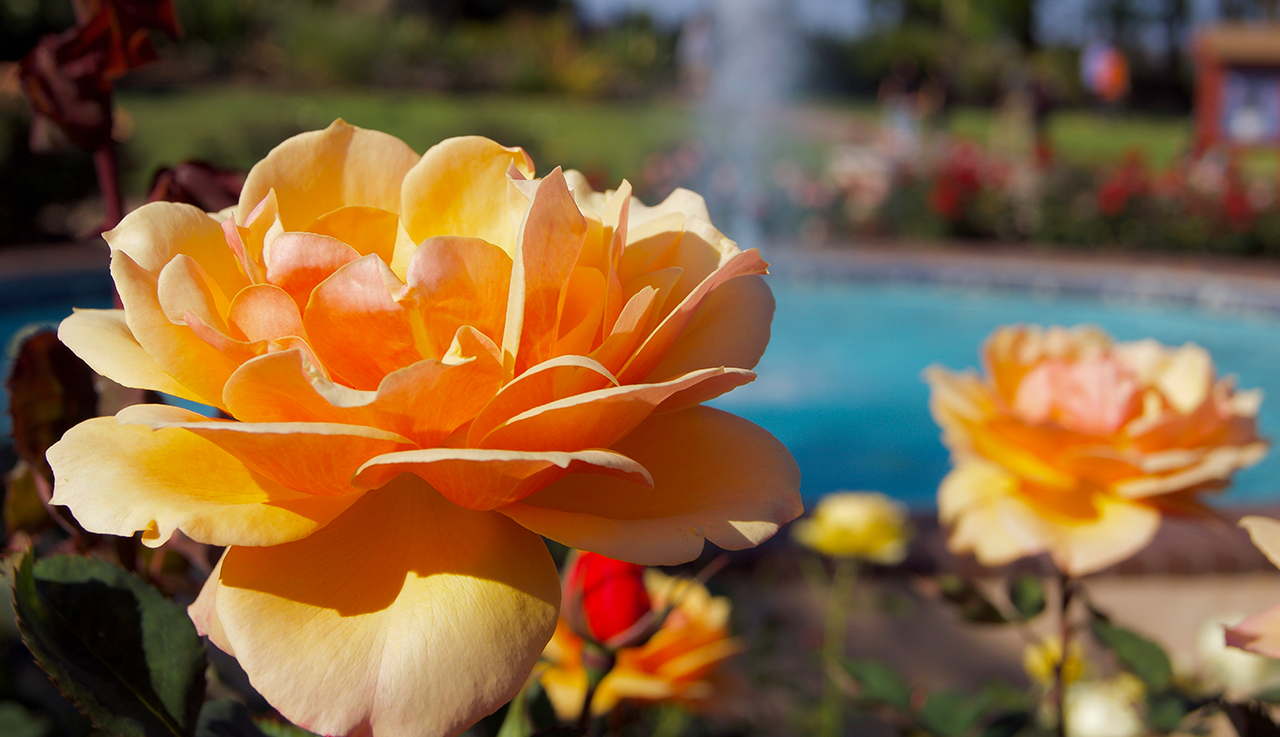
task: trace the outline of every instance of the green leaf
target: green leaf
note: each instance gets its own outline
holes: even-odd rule
[[[205,648],[185,611],[136,576],[104,560],[74,556],[59,556],[36,561],[29,552],[19,565],[14,582],[14,603],[22,636],[39,663],[57,686],[102,730],[124,737],[187,737],[194,734],[205,687]]]
[[[1235,703],[1223,702],[1222,708],[1240,737],[1280,737],[1280,728],[1271,717],[1267,708],[1256,702]]]
[[[258,727],[244,705],[228,699],[206,702],[200,710],[196,733],[196,737],[267,737],[263,731]]]
[[[495,737],[529,737],[534,731],[528,714],[527,703],[529,696],[530,684],[537,682],[532,680],[525,684],[507,706],[505,717]]]
[[[1158,644],[1130,630],[1114,624],[1104,617],[1095,614],[1090,621],[1091,630],[1100,643],[1112,650],[1123,665],[1146,684],[1150,692],[1161,692],[1169,685],[1172,675],[1171,663],[1166,653]]]
[[[863,701],[889,705],[906,713],[910,708],[910,692],[908,686],[895,670],[882,661],[874,659],[851,659],[844,662],[845,668],[860,686],[860,696]]]
[[[1040,578],[1032,574],[1022,574],[1010,580],[1008,591],[1010,602],[1023,620],[1034,618],[1044,611],[1046,605],[1046,601],[1042,583]]]
[[[1007,619],[981,592],[972,582],[954,575],[940,575],[937,580],[944,598],[957,606],[962,617],[971,622],[991,624],[1007,623]]]
[[[34,535],[52,526],[54,523],[40,495],[35,475],[30,466],[22,459],[15,466],[5,477],[5,490],[3,510],[6,536],[11,537],[18,530]]]
[[[1148,699],[1147,722],[1152,729],[1160,732],[1167,733],[1175,731],[1182,723],[1189,711],[1187,702],[1175,693],[1165,692],[1167,693],[1154,694]]]
[[[33,714],[20,704],[12,701],[0,702],[0,734],[9,737],[44,737],[50,733],[53,725],[47,716]]]
[[[919,719],[921,726],[940,737],[958,737],[971,730],[983,714],[987,705],[987,699],[982,696],[975,697],[959,691],[942,690],[930,695],[920,712]]]

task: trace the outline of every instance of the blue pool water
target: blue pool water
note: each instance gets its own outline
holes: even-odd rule
[[[713,402],[768,428],[792,450],[801,466],[806,503],[837,489],[871,489],[887,492],[918,508],[931,506],[938,483],[949,469],[949,460],[927,408],[928,392],[920,373],[933,362],[958,370],[977,366],[980,343],[997,326],[1019,322],[1050,324],[1097,323],[1121,341],[1151,337],[1172,345],[1193,341],[1210,350],[1221,372],[1236,374],[1242,387],[1264,389],[1266,396],[1259,421],[1263,434],[1273,438],[1280,434],[1280,315],[1217,313],[1177,305],[1110,302],[1088,297],[1038,296],[1027,292],[962,289],[923,283],[829,282],[811,284],[770,279],[778,302],[770,347],[757,369],[759,379]],[[30,324],[54,325],[76,307],[110,307],[110,283],[105,274],[81,279],[31,282],[0,288],[0,342],[6,349],[2,369],[7,377],[12,335]],[[1223,502],[1245,504],[1280,502],[1280,455],[1279,451],[1260,464],[1237,475],[1236,485],[1221,498]],[[0,392],[0,434],[8,436],[7,394]]]
[[[766,427],[792,450],[803,472],[802,493],[807,503],[835,489],[882,490],[918,508],[932,505],[938,484],[949,469],[949,460],[928,410],[928,391],[920,373],[933,362],[958,370],[978,366],[978,347],[996,326],[1020,322],[1071,325],[1093,322],[1123,341],[1152,337],[1170,345],[1192,341],[1209,349],[1221,374],[1235,374],[1242,388],[1263,388],[1265,395],[1259,420],[1262,434],[1274,439],[1280,432],[1280,315],[1217,313],[1171,304],[1110,303],[1095,298],[1035,295],[1027,292],[966,290],[933,284],[850,282],[806,284],[771,280],[778,304],[770,346],[758,367],[759,379],[716,400],[715,404]],[[1275,452],[1260,464],[1237,475],[1235,486],[1219,498],[1224,503],[1250,504],[1280,502],[1280,452]]]

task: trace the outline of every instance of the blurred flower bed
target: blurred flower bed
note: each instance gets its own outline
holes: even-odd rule
[[[1057,160],[1047,148],[1019,160],[996,154],[967,139],[947,138],[905,156],[886,143],[836,146],[819,165],[806,165],[791,157],[774,162],[755,208],[770,239],[814,245],[865,236],[1039,243],[1074,249],[1118,249],[1272,256],[1280,255],[1280,204],[1273,179],[1247,175],[1234,156],[1218,152],[1182,157],[1166,168],[1151,167],[1140,150],[1133,150],[1110,166],[1089,166]],[[709,181],[712,199],[730,200],[738,180],[696,144],[688,144],[649,159],[640,180],[642,191],[660,193],[692,182]]]

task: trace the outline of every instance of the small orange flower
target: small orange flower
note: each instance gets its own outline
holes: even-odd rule
[[[1217,379],[1209,353],[1192,343],[1173,349],[1150,340],[1114,344],[1100,329],[1018,326],[998,329],[984,347],[985,377],[933,367],[925,372],[932,390],[931,407],[956,466],[940,485],[938,502],[941,520],[951,528],[950,547],[957,552],[972,551],[983,565],[1001,565],[1023,556],[1049,552],[1062,572],[1078,576],[1126,559],[1151,541],[1163,514],[1205,514],[1199,494],[1224,489],[1235,471],[1259,462],[1268,448],[1255,431],[1260,392],[1235,390],[1232,379]]]
[[[654,613],[674,605],[660,629],[642,646],[619,648],[615,665],[601,681],[593,697],[591,711],[596,716],[610,712],[620,701],[627,700],[643,703],[675,703],[696,709],[711,703],[719,687],[721,663],[742,650],[741,644],[727,634],[731,606],[728,599],[711,595],[703,584],[693,580],[673,578],[649,568],[643,575]],[[581,712],[588,681],[582,662],[583,640],[574,633],[562,617],[543,655],[544,664],[538,676],[560,720],[575,721]]]
[[[234,419],[215,421],[173,406],[141,405],[75,426],[47,453],[57,479],[53,502],[68,506],[86,529],[162,543],[176,531],[227,550],[190,612],[200,631],[241,663],[255,687],[290,720],[324,734],[456,734],[509,699],[524,681],[554,628],[560,597],[557,573],[541,536],[639,564],[673,564],[698,556],[705,539],[732,550],[757,544],[800,513],[798,468],[786,450],[763,429],[701,403],[748,382],[768,339],[773,304],[758,251],[742,251],[711,225],[701,198],[682,189],[654,208],[633,200],[625,181],[617,192],[594,193],[580,176],[555,169],[538,180],[526,153],[477,137],[449,139],[419,156],[397,138],[341,123],[285,141],[248,173],[238,205],[212,216],[188,205],[160,202],[143,206],[106,235],[123,310],[81,310],[62,323],[58,336],[96,371],[124,385],[160,391],[218,408]]]

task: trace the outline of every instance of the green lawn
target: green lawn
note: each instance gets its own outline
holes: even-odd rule
[[[336,118],[394,134],[421,152],[446,136],[481,133],[508,145],[524,146],[543,172],[556,165],[598,172],[611,182],[638,177],[647,154],[674,146],[699,130],[695,111],[676,101],[611,102],[501,94],[470,96],[378,90],[346,91],[276,91],[262,88],[220,87],[167,93],[122,91],[117,99],[134,123],[134,133],[125,150],[128,190],[140,193],[157,166],[191,158],[204,158],[222,166],[246,169],[284,138],[298,132],[323,127]],[[1142,150],[1149,165],[1158,170],[1171,164],[1190,145],[1191,125],[1188,117],[1136,115],[1067,110],[1054,113],[1049,126],[1059,158],[1068,163],[1100,167],[1118,162],[1128,150]],[[986,144],[994,111],[960,107],[951,113],[949,125],[952,132]],[[817,104],[816,114],[873,126],[879,118],[874,103],[856,100]],[[775,150],[819,167],[828,143],[786,136],[770,141]]]
[[[300,92],[245,88],[214,88],[167,93],[121,92],[116,99],[131,119],[135,130],[126,147],[127,189],[140,192],[157,166],[193,158],[203,158],[221,166],[246,169],[283,139],[297,132],[323,127],[339,117],[359,126],[390,132],[421,152],[446,137],[468,134],[484,134],[506,145],[520,145],[530,152],[541,173],[556,165],[603,173],[612,181],[639,175],[644,158],[651,152],[673,146],[688,136],[694,122],[686,108],[673,102],[598,102],[560,98],[505,95],[447,96],[399,91],[328,91]]]

